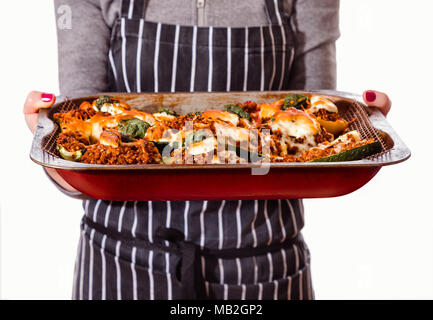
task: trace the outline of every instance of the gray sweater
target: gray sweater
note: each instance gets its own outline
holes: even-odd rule
[[[112,27],[115,21],[120,15],[121,0],[55,0],[56,15],[59,19],[64,11],[58,7],[66,5],[71,8],[72,20],[71,29],[57,28],[59,60],[59,77],[60,93],[66,95],[108,91],[108,53]],[[295,33],[296,51],[291,80],[291,89],[336,89],[336,61],[335,42],[339,36],[338,18],[339,0],[284,0],[284,8]],[[198,19],[197,0],[150,0],[145,17],[150,21],[182,25],[225,26],[238,27],[264,25],[268,24],[265,8],[264,0],[206,0],[202,19]]]

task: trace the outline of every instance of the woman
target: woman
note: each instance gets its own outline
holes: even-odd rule
[[[335,58],[335,42],[338,37],[338,0],[240,0],[235,2],[192,0],[115,0],[111,1],[93,0],[57,0],[55,6],[68,5],[72,10],[72,29],[58,29],[60,88],[62,95],[110,91],[145,92],[323,89],[334,89],[336,81]],[[201,298],[224,299],[313,299],[308,251],[300,232],[303,226],[303,206],[301,200],[232,201],[117,202],[90,199],[83,202],[85,212],[74,280],[74,299],[184,299]],[[23,108],[29,128],[34,129],[39,108],[50,107],[55,101],[54,95],[37,92],[31,92]],[[385,94],[368,90],[364,95],[367,104],[380,107],[385,115],[392,104]],[[61,190],[72,196],[81,196],[52,170],[46,171]],[[164,241],[176,242],[180,249],[175,252],[166,250]]]

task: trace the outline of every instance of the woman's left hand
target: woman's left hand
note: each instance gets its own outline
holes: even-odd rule
[[[384,93],[378,91],[368,90],[363,93],[363,98],[365,102],[368,106],[377,107],[384,115],[385,116],[387,115],[391,108],[392,103],[388,96]]]

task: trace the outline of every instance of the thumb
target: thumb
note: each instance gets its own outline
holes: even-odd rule
[[[30,130],[33,132],[36,126],[38,118],[38,113],[39,109],[44,108],[49,108],[54,104],[55,100],[55,94],[44,93],[36,91],[31,91],[28,95],[24,104],[23,111],[26,123]]]
[[[377,91],[372,90],[368,90],[363,93],[363,97],[365,102],[368,106],[376,107],[386,116],[390,110],[391,108],[392,103],[388,96],[385,93]]]
[[[23,112],[27,115],[28,114],[32,114],[37,113],[40,108],[48,108],[52,106],[55,102],[55,95],[50,93],[45,93],[37,91],[33,91],[28,94],[28,95],[24,104]]]

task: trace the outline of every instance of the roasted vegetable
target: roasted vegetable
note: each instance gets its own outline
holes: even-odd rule
[[[163,153],[170,154],[171,152],[172,151],[179,148],[180,146],[181,145],[177,142],[173,142],[157,141],[152,141],[155,146],[158,150],[161,155],[163,155]],[[167,150],[166,147],[169,146],[169,147]],[[164,151],[165,149],[165,153]]]
[[[118,125],[118,129],[121,134],[127,135],[133,138],[141,139],[144,138],[147,130],[151,125],[148,123],[140,119],[134,118],[129,119],[121,120]]]
[[[63,146],[59,145],[57,145],[57,150],[62,158],[66,160],[73,161],[77,161],[81,158],[85,151],[85,149],[72,152],[66,150]]]
[[[349,123],[343,119],[339,119],[335,121],[330,121],[317,118],[317,119],[321,126],[325,128],[327,132],[331,133],[335,136],[341,133],[348,127]]]
[[[280,109],[285,110],[288,108],[292,107],[300,110],[307,109],[310,103],[310,99],[306,96],[298,94],[291,94],[286,96],[283,100],[283,105]]]
[[[381,145],[378,141],[358,147],[330,156],[314,160],[311,162],[331,162],[350,161],[359,160],[372,155],[381,151]]]
[[[112,97],[108,96],[102,96],[98,98],[95,103],[94,106],[97,110],[97,111],[101,111],[102,106],[107,103],[112,104],[120,102]]]
[[[230,112],[237,115],[241,118],[245,119],[250,120],[250,114],[246,111],[239,105],[233,104],[229,104],[224,107],[224,111]]]
[[[178,116],[178,115],[174,110],[164,107],[159,107],[157,113],[166,113],[167,115]]]

